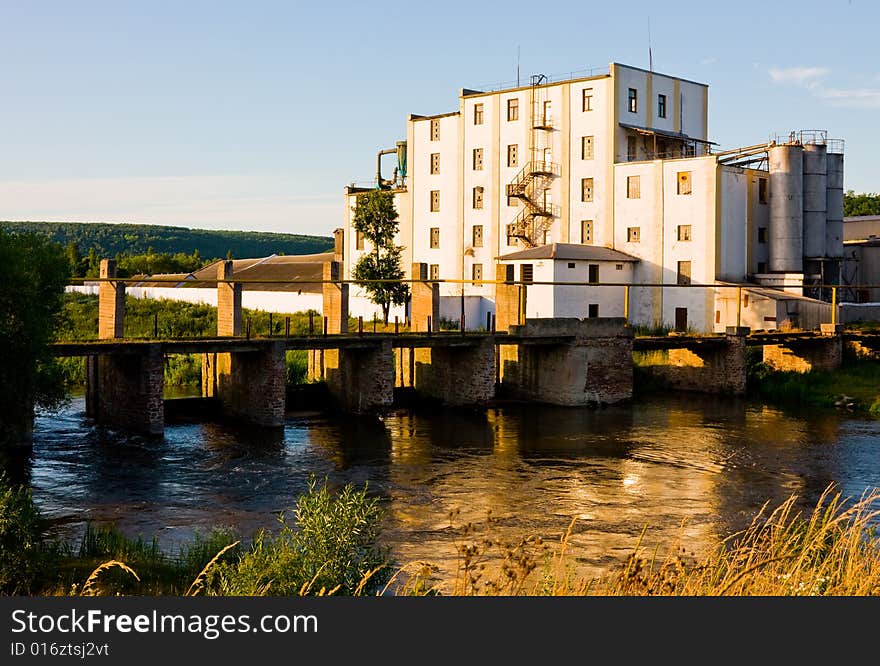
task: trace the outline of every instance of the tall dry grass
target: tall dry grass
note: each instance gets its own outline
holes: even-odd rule
[[[436,568],[426,563],[416,563],[404,570],[406,579],[394,591],[399,594],[656,596],[792,596],[809,595],[854,596],[880,595],[880,535],[877,524],[880,513],[880,490],[873,489],[857,499],[846,499],[834,485],[827,487],[810,512],[798,511],[798,495],[793,495],[774,509],[765,504],[747,528],[719,542],[704,558],[691,557],[679,543],[664,554],[644,548],[640,539],[622,567],[598,578],[578,577],[566,547],[575,524],[574,520],[558,542],[548,542],[534,536],[512,543],[503,543],[486,534],[478,534],[472,524],[462,527],[463,540],[458,545],[458,567],[454,580],[446,585],[435,580]],[[396,575],[391,582],[401,580],[405,576]]]
[[[509,543],[492,537],[494,520],[490,515],[485,526],[463,525],[456,545],[457,571],[451,582],[438,580],[438,568],[427,561],[414,562],[398,568],[377,594],[421,596],[443,595],[466,596],[791,596],[812,595],[841,596],[880,596],[880,489],[869,490],[858,499],[845,498],[833,484],[826,489],[809,512],[798,509],[799,496],[793,495],[774,509],[766,503],[746,528],[719,542],[707,555],[697,559],[678,543],[662,555],[643,546],[641,537],[623,565],[601,577],[579,577],[567,546],[576,523],[574,519],[558,541],[548,541],[534,535]],[[189,593],[201,593],[207,572],[216,567],[223,550],[199,573]],[[299,589],[299,594],[344,594],[339,585],[313,590],[315,580]],[[354,593],[362,594],[380,567],[367,571]],[[93,581],[102,570],[100,566],[89,579]],[[267,588],[250,594],[268,594]],[[108,562],[105,567],[122,563]]]

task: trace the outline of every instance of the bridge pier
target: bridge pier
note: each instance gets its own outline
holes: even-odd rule
[[[164,357],[160,344],[148,344],[140,350],[127,353],[86,356],[86,415],[100,423],[149,435],[162,435],[164,428]]]
[[[314,354],[316,361],[310,356],[309,376],[310,380],[324,380],[330,392],[343,410],[356,414],[372,412],[393,404],[394,371],[394,356],[391,339],[381,339],[365,340],[361,346],[338,349],[317,350]]]
[[[403,358],[407,356],[405,352],[416,351],[413,387],[418,393],[454,406],[483,405],[495,396],[495,346],[492,338],[486,337],[453,346],[434,347],[412,350],[401,350]]]
[[[647,373],[655,379],[672,389],[717,394],[745,395],[746,389],[746,337],[749,333],[749,327],[728,327],[724,339],[717,342],[704,343],[690,348],[668,349],[668,364],[642,366],[641,370]]]
[[[265,427],[278,427],[283,425],[286,405],[286,377],[285,346],[283,340],[266,343],[264,349],[257,351],[213,353],[202,354],[202,397],[216,397],[222,406],[224,413],[238,420]]]
[[[523,325],[510,326],[510,334],[521,338],[515,346],[506,345],[501,353],[500,386],[502,392],[511,397],[559,405],[572,406],[602,403],[612,403],[628,399],[632,396],[633,379],[632,368],[632,348],[633,334],[623,318],[595,318],[589,319],[556,318],[552,319],[530,319]],[[528,340],[529,336],[545,338],[532,344]]]
[[[763,346],[763,362],[774,369],[780,371],[804,373],[815,370],[819,371],[832,370],[839,368],[842,362],[843,348],[842,327],[838,325],[826,324],[821,324],[821,336],[807,339],[795,340],[785,344]]]

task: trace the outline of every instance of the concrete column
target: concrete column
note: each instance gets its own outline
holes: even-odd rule
[[[513,326],[521,325],[525,322],[526,304],[526,286],[513,283],[513,266],[501,264],[497,266],[495,290],[495,320],[496,330],[500,332],[506,332]]]
[[[205,354],[209,363],[205,365],[203,357],[203,397],[217,397],[225,414],[235,419],[264,427],[283,427],[285,413],[286,383],[285,347],[283,341],[273,341],[266,344],[264,349],[257,351]]]
[[[632,329],[627,326],[624,318],[595,318],[591,319],[555,318],[527,320],[525,325],[511,327],[510,333],[527,339],[517,344],[515,355],[502,358],[501,388],[504,394],[512,397],[560,405],[583,405],[601,403],[614,403],[632,397],[633,376],[632,365]]]
[[[344,229],[338,228],[333,231],[334,243],[334,260],[341,263],[344,262],[345,253],[344,250],[345,245],[344,242]]]
[[[673,389],[714,394],[744,395],[746,391],[746,339],[750,329],[746,327],[727,327],[725,338],[715,343],[708,343],[688,349],[672,349],[668,351],[668,363],[649,366],[641,366],[640,370],[648,374],[660,383]]]
[[[333,334],[348,333],[349,306],[349,284],[335,282],[342,279],[342,263],[337,261],[323,263],[323,315],[327,320],[327,333]]]
[[[125,286],[124,282],[109,282],[101,281],[99,285],[99,302],[98,335],[100,339],[124,338]],[[103,259],[100,261],[99,274],[101,279],[113,278],[117,276],[117,267],[115,259]]]
[[[799,340],[795,339],[789,343],[778,345],[767,345],[763,347],[763,362],[777,371],[805,373],[812,371],[824,371],[837,369],[841,366],[843,351],[843,339],[840,332],[843,328],[838,325],[821,324],[822,335],[818,337]]]
[[[239,336],[243,333],[242,316],[242,285],[230,282],[233,278],[233,263],[230,259],[221,263],[218,267],[217,280],[218,278],[217,289],[218,302],[217,311],[217,335],[221,337],[233,336]]]
[[[135,352],[94,356],[88,361],[86,379],[87,415],[100,423],[149,435],[162,435],[164,426],[164,357],[160,344],[150,344]]]
[[[393,400],[394,370],[394,355],[390,339],[373,340],[369,346],[329,350],[324,356],[324,378],[331,393],[344,411],[355,413],[365,413],[375,411],[392,404]]]
[[[449,405],[483,405],[495,396],[495,347],[493,338],[486,337],[475,341],[471,345],[441,346],[416,350],[421,353],[415,364],[415,390],[424,396],[438,399]]]
[[[439,284],[435,282],[428,282],[428,265],[424,263],[413,263],[412,268],[412,276],[417,281],[411,282],[411,332],[428,332],[428,318],[431,317],[431,332],[439,332],[440,306]]]

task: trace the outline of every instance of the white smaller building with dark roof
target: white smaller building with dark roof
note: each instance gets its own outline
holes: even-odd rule
[[[625,283],[633,282],[633,270],[638,258],[607,247],[566,243],[553,243],[498,256],[500,276],[506,271],[507,280],[530,284],[526,306],[526,317],[531,318],[568,317],[624,317]],[[544,282],[558,284],[540,284]]]

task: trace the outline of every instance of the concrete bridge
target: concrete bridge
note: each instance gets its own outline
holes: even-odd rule
[[[484,405],[498,396],[563,405],[613,403],[633,396],[633,352],[664,352],[664,362],[642,368],[672,388],[717,393],[744,394],[746,382],[746,350],[750,345],[763,347],[763,360],[777,369],[802,371],[839,367],[844,343],[858,346],[862,354],[877,354],[879,335],[844,336],[838,326],[824,326],[821,333],[750,334],[747,328],[729,328],[726,335],[635,338],[624,318],[522,320],[518,293],[499,289],[498,319],[483,332],[438,332],[439,288],[426,280],[412,283],[411,333],[349,333],[348,328],[348,285],[339,281],[339,265],[333,261],[325,267],[323,324],[319,333],[302,337],[242,338],[241,284],[235,284],[231,261],[221,265],[218,277],[217,338],[152,341],[122,340],[126,284],[117,280],[113,260],[101,261],[98,341],[54,344],[55,355],[86,357],[86,412],[99,422],[150,434],[161,434],[164,426],[164,359],[167,354],[200,354],[202,358],[202,396],[218,400],[227,415],[260,426],[281,427],[286,407],[286,351],[308,350],[310,379],[323,379],[340,410],[361,414],[391,406],[395,387],[407,388],[450,405]]]

